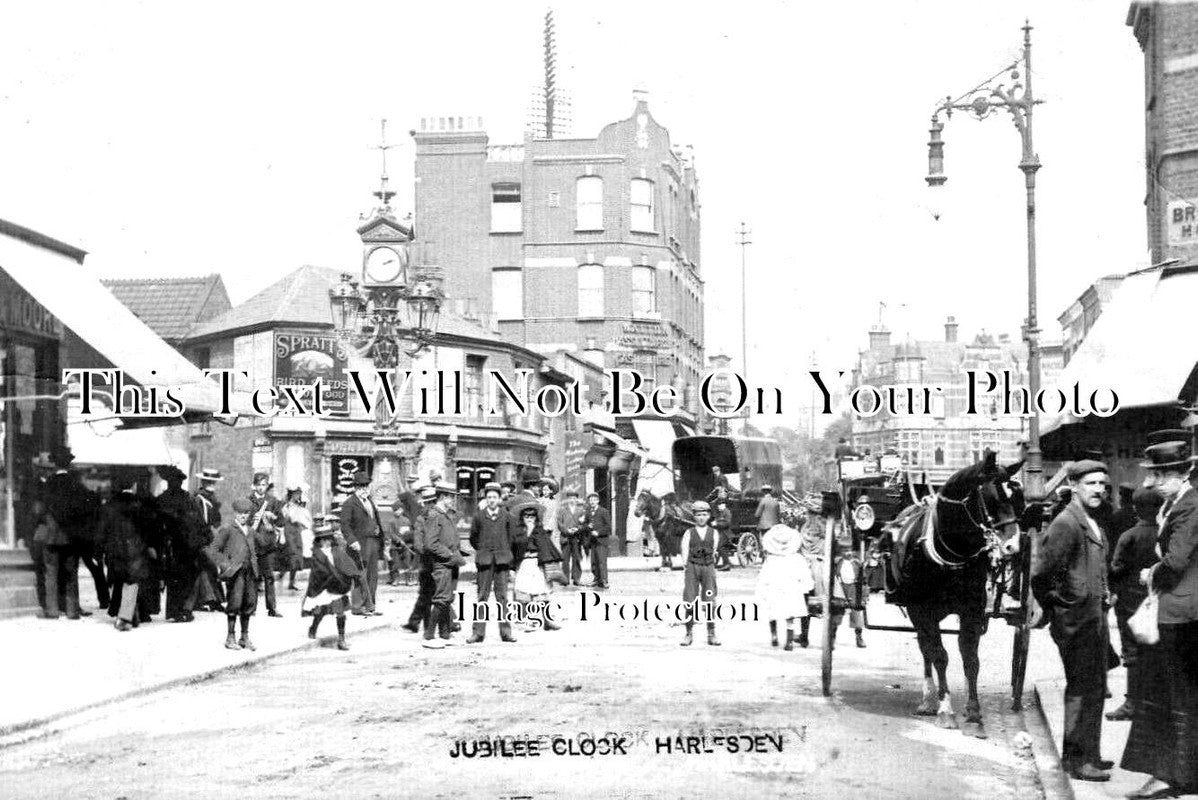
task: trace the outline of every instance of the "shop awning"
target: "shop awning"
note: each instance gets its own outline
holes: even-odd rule
[[[1100,387],[1099,402],[1109,402],[1108,389],[1118,393],[1120,409],[1138,408],[1176,404],[1198,361],[1198,338],[1193,335],[1193,310],[1198,303],[1198,265],[1155,269],[1128,275],[1116,290],[1080,346],[1054,383],[1072,399],[1074,383],[1079,384],[1083,400]],[[1046,435],[1065,425],[1079,423],[1081,419],[1067,413],[1041,417],[1041,434]]]
[[[633,419],[632,424],[641,445],[652,455],[649,461],[642,459],[638,480],[638,489],[648,489],[656,496],[660,497],[675,491],[674,477],[671,466],[673,444],[677,437],[674,426],[669,420],[649,420]]]
[[[77,260],[51,250],[40,248],[16,238],[0,235],[0,267],[61,322],[130,379],[143,386],[176,387],[175,397],[183,404],[189,417],[217,414],[220,410],[220,393],[217,385],[157,335],[130,311]],[[244,406],[230,411],[246,410]]]
[[[161,427],[128,428],[115,426],[116,420],[92,422],[73,416],[68,419],[67,434],[68,445],[78,465],[110,465],[155,466],[171,464],[174,460]]]

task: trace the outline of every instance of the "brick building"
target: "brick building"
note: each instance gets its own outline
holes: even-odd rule
[[[1146,217],[1148,242],[1154,264],[1173,258],[1188,259],[1198,255],[1198,3],[1132,2],[1126,20],[1144,52],[1145,104]]]
[[[594,139],[527,139],[520,145],[491,145],[480,121],[461,117],[426,118],[413,134],[416,145],[415,219],[418,239],[431,243],[446,274],[446,292],[497,320],[499,331],[507,338],[539,352],[573,351],[604,368],[636,368],[653,384],[697,385],[704,367],[703,283],[700,266],[700,210],[695,165],[685,150],[672,145],[668,131],[654,120],[642,96],[629,118],[607,125]]]
[[[1019,443],[1027,438],[1027,420],[1016,414],[1005,414],[998,392],[987,395],[976,405],[977,414],[967,415],[967,370],[996,372],[1010,370],[1012,385],[1027,386],[1026,347],[1004,335],[977,334],[971,341],[958,341],[958,322],[952,316],[946,320],[944,340],[891,343],[889,329],[876,324],[869,333],[869,348],[861,352],[850,383],[853,388],[866,384],[876,387],[916,388],[917,405],[912,409],[904,402],[898,403],[898,414],[884,410],[873,416],[852,418],[853,442],[859,452],[869,450],[875,457],[890,449],[898,452],[908,470],[921,482],[943,483],[952,473],[979,460],[987,448],[999,453],[1000,463],[1011,463],[1019,459]],[[1045,385],[1051,385],[1062,367],[1061,344],[1042,343],[1041,369]],[[919,399],[919,387],[943,387],[943,394],[933,394],[927,408]],[[1012,410],[1021,409],[1013,400]]]

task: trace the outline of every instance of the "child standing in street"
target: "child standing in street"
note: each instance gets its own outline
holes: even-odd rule
[[[756,600],[764,616],[768,619],[772,646],[778,647],[778,620],[786,619],[786,640],[784,650],[791,651],[794,645],[794,618],[799,617],[803,624],[803,642],[807,639],[809,619],[805,595],[814,589],[814,581],[806,558],[799,552],[801,536],[792,525],[797,522],[797,513],[783,510],[783,522],[772,527],[762,536],[762,548],[767,555],[757,581]]]
[[[711,514],[710,505],[704,501],[697,501],[692,506],[692,514],[696,524],[687,530],[682,537],[680,554],[684,565],[684,584],[683,599],[685,603],[715,603],[717,593],[715,560],[720,544],[720,536],[717,530],[709,526]],[[714,619],[707,620],[707,643],[711,646],[721,645],[716,636]],[[694,619],[692,615],[686,623],[686,635],[680,646],[690,646],[693,642]]]
[[[344,651],[350,649],[345,639],[346,623],[346,613],[350,607],[349,594],[353,587],[353,580],[361,572],[345,550],[344,542],[328,518],[323,518],[313,529],[314,544],[308,586],[301,608],[302,615],[314,617],[308,632],[309,638],[316,639],[320,621],[327,615],[335,615],[338,634],[337,648]]]

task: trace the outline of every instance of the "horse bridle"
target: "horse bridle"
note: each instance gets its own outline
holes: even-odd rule
[[[978,550],[969,555],[958,553],[945,544],[943,537],[937,537],[933,526],[929,540],[928,554],[941,565],[951,568],[959,568],[988,550],[993,551],[1000,547],[1002,543],[999,533],[999,528],[1017,521],[1012,517],[996,521],[989,512],[981,492],[981,485],[977,485],[971,493],[961,500],[950,498],[940,493],[936,493],[936,503],[943,502],[961,507],[972,525],[983,533],[986,541]],[[969,507],[969,499],[976,496],[983,519],[980,523]],[[936,551],[941,548],[958,561],[951,561],[942,557]]]

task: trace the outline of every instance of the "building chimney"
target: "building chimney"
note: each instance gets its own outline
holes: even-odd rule
[[[878,324],[871,327],[869,334],[870,351],[879,351],[889,347],[890,341],[890,331],[882,325]]]
[[[948,343],[955,343],[958,339],[958,325],[955,320],[955,316],[948,316],[945,325],[945,341]]]

